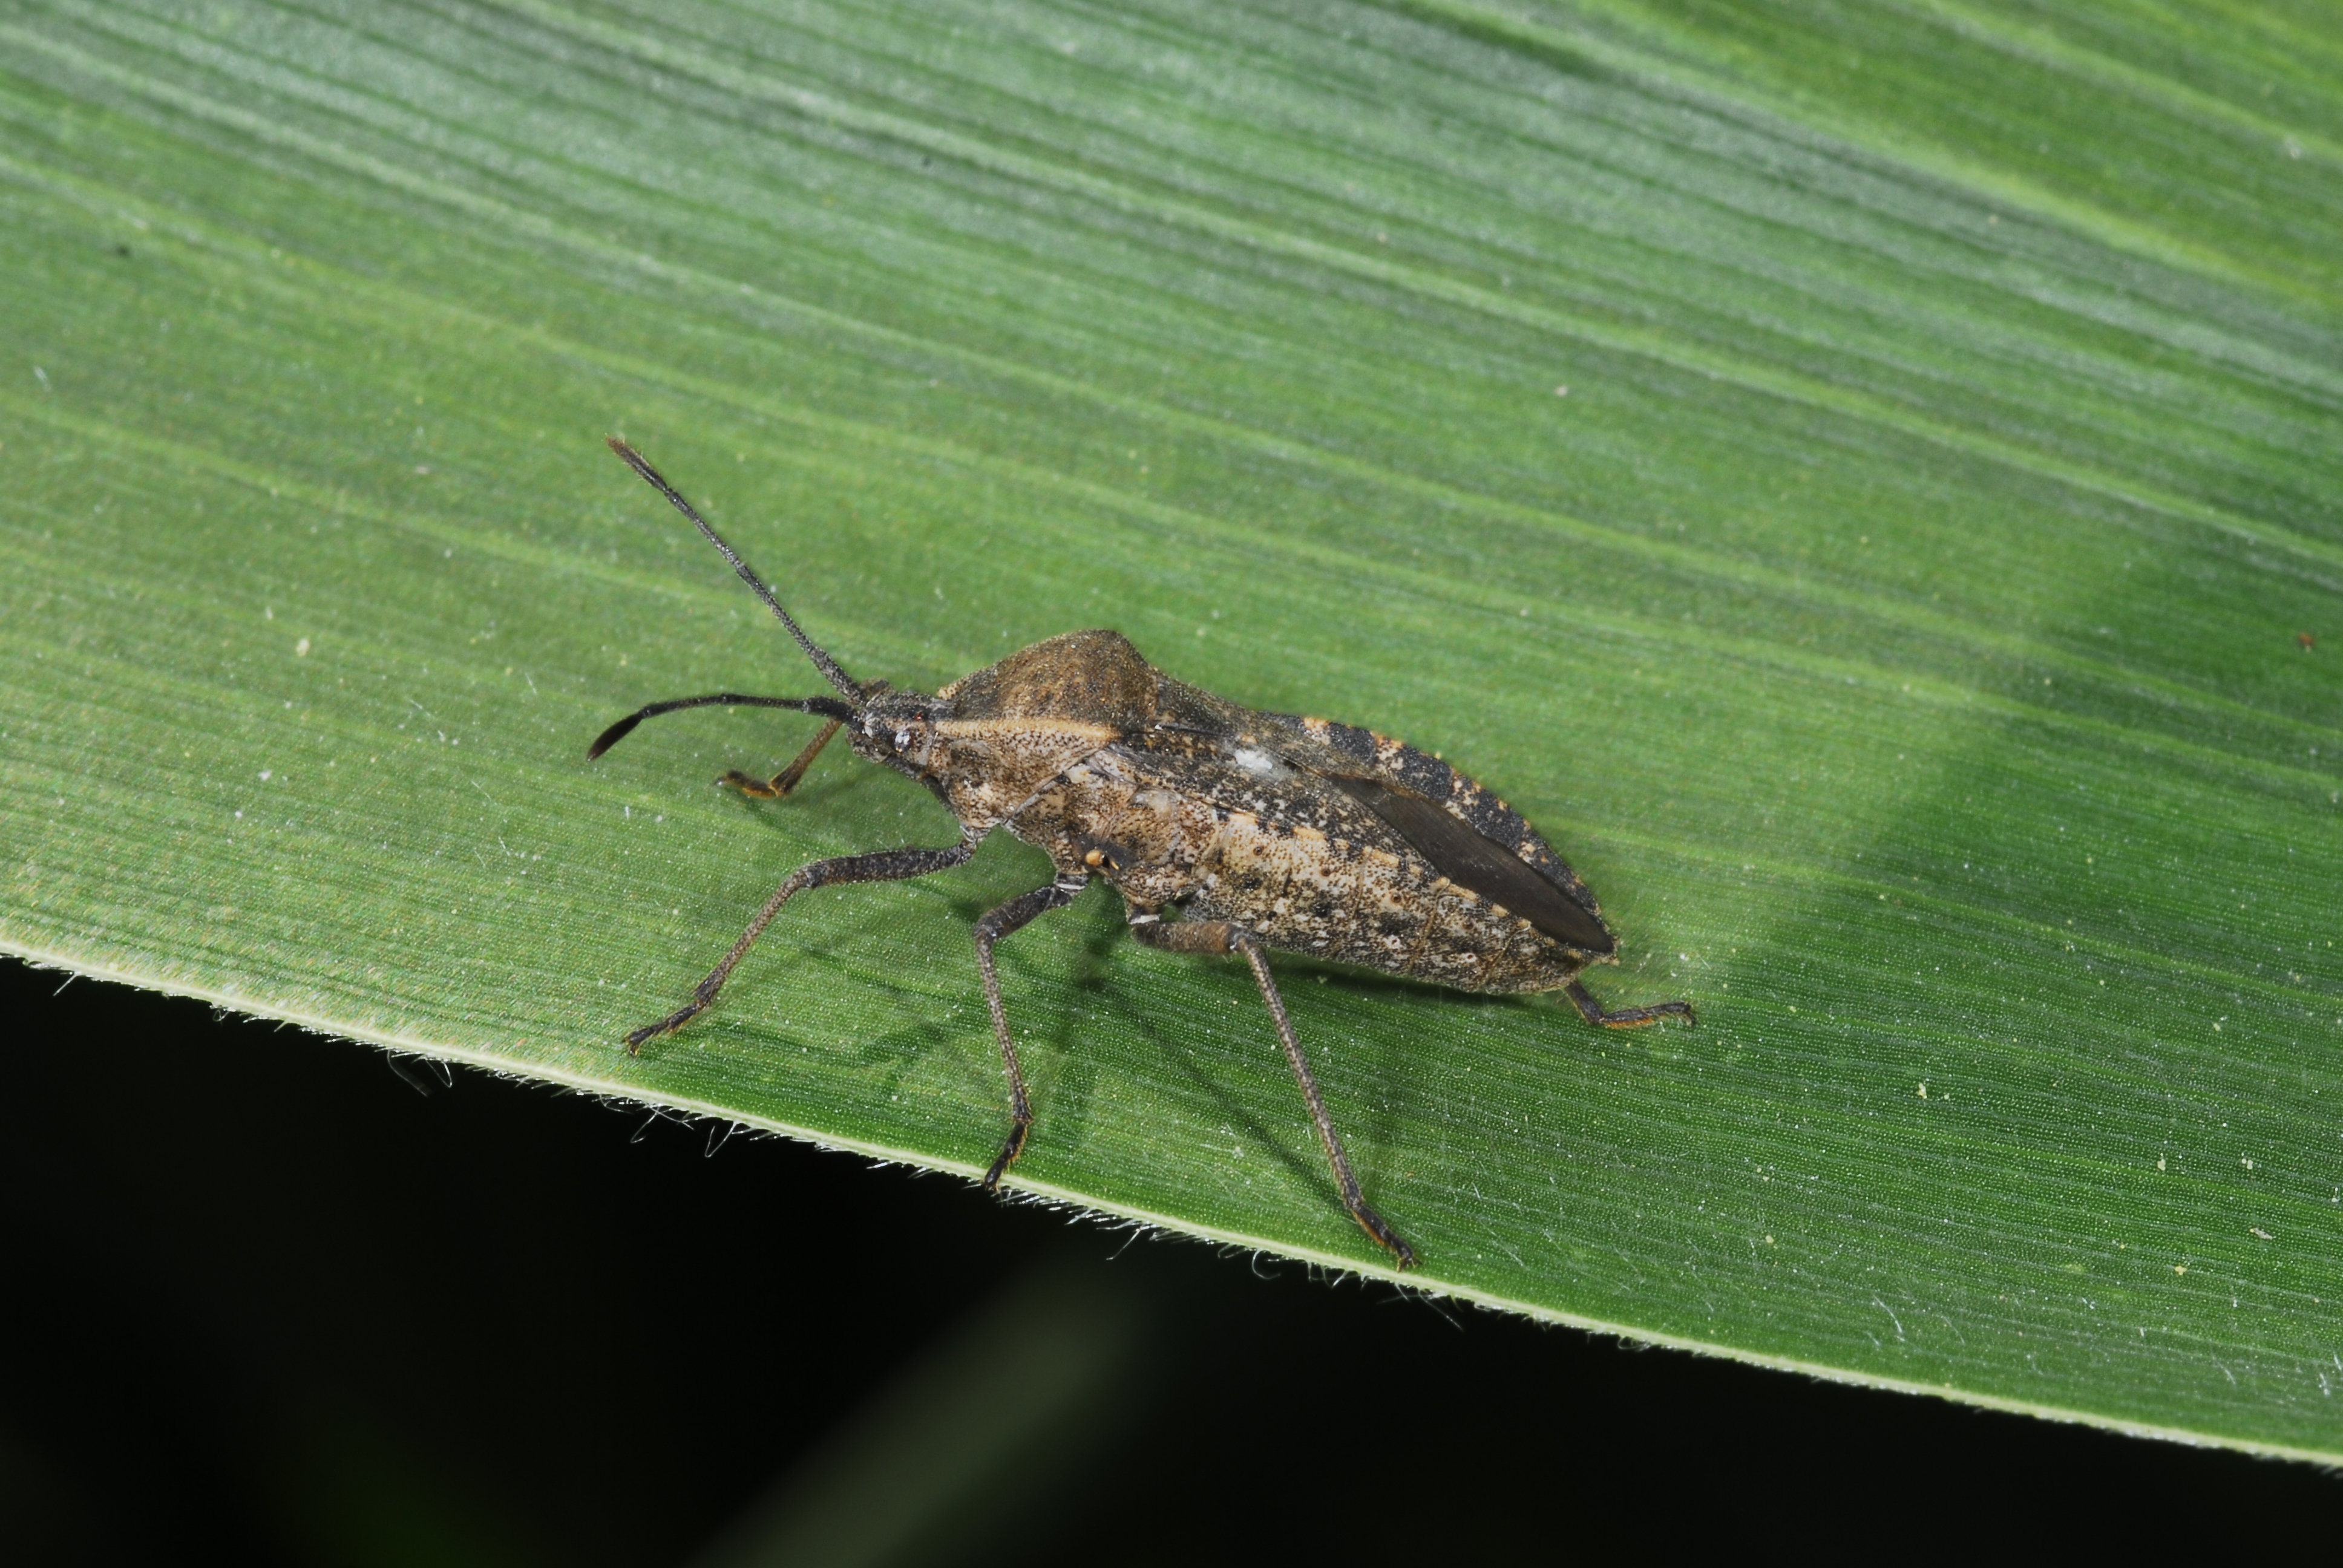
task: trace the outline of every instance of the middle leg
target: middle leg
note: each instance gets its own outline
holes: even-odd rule
[[[1410,1245],[1365,1201],[1300,1044],[1258,937],[1245,928],[1229,921],[1182,921],[1165,923],[1153,912],[1134,910],[1130,916],[1131,931],[1140,942],[1163,950],[1223,956],[1238,951],[1248,960],[1275,1024],[1283,1050],[1299,1082],[1347,1211],[1368,1235],[1393,1253],[1398,1268],[1412,1269],[1417,1261]]]
[[[997,1191],[1000,1181],[1022,1151],[1033,1119],[1021,1069],[1006,1014],[992,950],[995,943],[1046,912],[1071,902],[1088,885],[1087,876],[1076,879],[1060,878],[1051,884],[1008,901],[984,915],[975,926],[974,938],[986,998],[1011,1091],[1013,1126],[1005,1144],[982,1180],[987,1191]]]

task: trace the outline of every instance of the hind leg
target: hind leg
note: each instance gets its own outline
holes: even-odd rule
[[[1619,1028],[1640,1027],[1656,1023],[1666,1018],[1679,1017],[1691,1024],[1697,1024],[1697,1020],[1692,1006],[1688,1001],[1674,1000],[1645,1007],[1608,1010],[1578,981],[1574,979],[1565,989],[1565,992],[1590,1024],[1602,1027]]]
[[[1365,1201],[1299,1042],[1259,939],[1250,930],[1228,921],[1161,921],[1154,913],[1135,910],[1130,915],[1131,933],[1143,944],[1171,951],[1225,956],[1239,952],[1248,960],[1275,1025],[1282,1045],[1300,1085],[1348,1213],[1370,1237],[1391,1252],[1398,1268],[1413,1268],[1417,1261],[1410,1245]]]

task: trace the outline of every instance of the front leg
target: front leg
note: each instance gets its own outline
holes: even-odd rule
[[[963,863],[974,854],[975,839],[965,839],[958,845],[945,849],[902,849],[820,860],[800,868],[785,880],[723,959],[695,988],[691,1002],[658,1022],[635,1030],[625,1038],[630,1054],[636,1054],[648,1040],[673,1032],[710,1006],[733,969],[786,903],[799,891],[830,884],[903,879],[931,874]]]
[[[1088,885],[1088,877],[1061,877],[1046,886],[1014,899],[983,915],[975,927],[974,940],[987,1001],[1010,1087],[1013,1130],[982,1181],[986,1191],[996,1191],[1003,1174],[1021,1154],[1033,1120],[1020,1062],[1005,1011],[992,950],[998,940],[1023,927],[1040,915],[1071,902]]]
[[[1133,908],[1129,917],[1131,932],[1140,942],[1163,950],[1223,956],[1239,951],[1248,960],[1275,1024],[1285,1054],[1302,1089],[1348,1212],[1371,1238],[1392,1252],[1399,1269],[1412,1269],[1417,1261],[1412,1249],[1364,1200],[1296,1036],[1258,938],[1246,928],[1229,921],[1162,921],[1156,913]]]
[[[787,797],[798,785],[815,759],[841,727],[842,721],[832,719],[788,767],[769,780],[759,779],[738,769],[728,770],[717,782],[740,789],[743,794],[759,799],[781,799]]]

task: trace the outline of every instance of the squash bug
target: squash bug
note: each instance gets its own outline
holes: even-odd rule
[[[1564,990],[1590,1025],[1631,1027],[1695,1016],[1688,1001],[1607,1010],[1576,978],[1589,964],[1616,962],[1616,943],[1591,891],[1518,813],[1438,759],[1361,728],[1244,708],[1161,674],[1114,630],[1078,630],[1039,642],[929,695],[853,679],[799,625],[750,568],[639,452],[614,437],[610,447],[699,529],[779,619],[837,695],[791,699],[726,692],[653,702],[613,724],[588,749],[595,759],[649,717],[705,706],[788,708],[824,719],[824,728],[783,771],[766,780],[731,770],[719,781],[762,799],[788,796],[826,744],[843,729],[854,752],[928,787],[961,823],[960,841],[948,848],[895,849],[814,861],[789,874],[680,1010],[627,1036],[629,1051],[675,1031],[709,1007],[750,946],[791,899],[813,887],[920,878],[963,864],[996,827],[1047,852],[1053,879],[986,913],[974,926],[976,958],[1007,1081],[1012,1128],[982,1181],[992,1191],[1023,1150],[1033,1118],[996,970],[994,945],[1045,912],[1069,905],[1095,879],[1121,895],[1131,936],[1163,951],[1242,958],[1250,965],[1351,1217],[1404,1269],[1415,1264],[1413,1250],[1363,1199],[1265,957],[1272,948],[1487,993]]]

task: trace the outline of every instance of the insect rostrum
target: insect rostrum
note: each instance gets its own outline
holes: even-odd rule
[[[1484,992],[1565,991],[1589,1023],[1625,1028],[1694,1015],[1687,1001],[1609,1010],[1576,978],[1589,963],[1615,962],[1615,944],[1592,893],[1520,815],[1435,758],[1359,728],[1244,708],[1162,675],[1119,632],[1086,629],[1046,639],[928,695],[854,680],[798,626],[766,586],[643,457],[615,437],[610,447],[711,540],[790,633],[837,695],[790,699],[724,692],[654,703],[617,722],[592,744],[590,761],[650,716],[701,706],[759,706],[799,709],[829,721],[796,760],[769,781],[729,772],[722,781],[767,799],[788,795],[822,747],[843,728],[855,752],[927,786],[961,822],[961,839],[950,848],[895,849],[811,862],[789,876],[680,1010],[626,1037],[630,1050],[678,1029],[711,1005],[734,967],[789,899],[813,887],[920,877],[964,863],[996,827],[1045,850],[1056,868],[1051,882],[990,910],[974,927],[977,960],[1007,1079],[1013,1126],[983,1181],[992,1190],[1021,1151],[1033,1119],[992,956],[995,943],[1101,879],[1123,898],[1131,935],[1165,951],[1243,957],[1261,990],[1351,1216],[1405,1269],[1414,1251],[1363,1198],[1264,956],[1273,948]]]

